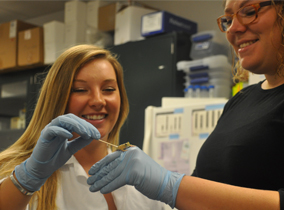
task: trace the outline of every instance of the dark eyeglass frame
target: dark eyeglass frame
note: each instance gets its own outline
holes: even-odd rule
[[[224,30],[224,28],[222,26],[222,18],[224,17],[228,17],[228,16],[232,18],[233,21],[234,16],[236,16],[238,20],[241,24],[245,26],[250,24],[254,22],[258,17],[258,13],[259,9],[265,6],[273,5],[271,1],[265,1],[263,2],[262,2],[254,4],[246,5],[242,7],[234,14],[230,15],[231,14],[226,15],[223,15],[218,18],[217,19],[217,23],[219,27],[219,28],[222,32],[226,32],[228,30]],[[248,7],[250,6],[254,7],[255,11],[255,18],[250,22],[246,24],[243,23],[241,18],[238,15],[238,13],[246,7]]]

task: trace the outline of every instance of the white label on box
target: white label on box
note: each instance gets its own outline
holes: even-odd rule
[[[17,21],[11,21],[10,23],[9,38],[15,38],[17,34],[17,29],[16,31],[17,27]]]
[[[32,31],[28,30],[24,32],[24,40],[30,40],[31,38],[31,32]]]
[[[149,14],[143,17],[142,26],[142,34],[154,31],[158,31],[162,29],[162,14],[160,11],[159,13]]]

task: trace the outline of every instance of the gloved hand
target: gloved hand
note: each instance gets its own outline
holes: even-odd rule
[[[37,191],[54,172],[67,162],[72,155],[90,143],[94,139],[100,139],[100,132],[91,124],[84,120],[72,114],[67,114],[58,117],[53,120],[43,129],[31,156],[26,161],[15,167],[15,175],[20,184],[29,191]],[[67,140],[73,137],[72,132],[75,132],[81,136],[70,141]]]
[[[168,204],[173,208],[175,205],[176,196],[182,178],[184,174],[168,171],[157,163],[141,150],[137,147],[129,147],[126,152],[117,151],[109,155],[91,167],[89,171],[90,176],[86,182],[90,185],[90,191],[93,192],[99,191],[104,194],[109,193],[127,184],[136,186],[135,188],[150,199],[159,200]]]

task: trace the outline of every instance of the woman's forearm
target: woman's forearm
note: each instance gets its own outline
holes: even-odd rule
[[[211,181],[194,177],[189,176],[185,176],[182,180],[179,188],[176,200],[176,208],[183,210],[208,210],[206,209],[215,210],[269,210],[280,210],[280,203],[279,194],[277,191],[273,191],[259,190],[234,186]]]
[[[10,178],[6,178],[0,185],[0,210],[24,210],[28,204],[31,198],[31,196],[25,195],[20,192],[13,183]]]

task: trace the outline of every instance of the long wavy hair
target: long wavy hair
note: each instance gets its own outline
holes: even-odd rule
[[[282,43],[280,48],[277,48],[280,46],[274,46],[275,48],[278,52],[277,58],[278,62],[277,75],[283,78],[284,74],[284,24],[284,0],[271,0],[272,4],[272,5],[275,9],[277,13],[277,19],[274,25],[274,27],[279,27],[281,30]],[[233,79],[236,82],[242,81],[246,81],[248,78],[248,70],[244,69],[241,65],[239,61],[235,61],[236,55],[232,47],[231,48],[231,52],[233,63],[232,67]],[[271,39],[271,43],[273,43],[272,41],[274,37],[273,30],[272,30],[270,35]],[[225,8],[226,0],[223,1],[223,5]]]
[[[8,177],[15,167],[27,159],[31,154],[36,144],[42,130],[51,120],[65,113],[66,108],[69,98],[73,81],[77,73],[85,64],[94,59],[101,58],[108,60],[114,68],[116,74],[121,100],[121,105],[118,119],[113,129],[109,135],[108,141],[117,145],[119,141],[119,133],[122,126],[128,115],[129,109],[128,100],[123,80],[123,70],[115,55],[113,55],[110,51],[91,45],[78,45],[67,50],[61,54],[49,70],[41,89],[37,104],[34,111],[31,121],[23,134],[15,143],[5,150],[0,153],[0,178]],[[31,200],[30,205],[34,203],[35,199],[38,199],[37,210],[56,209],[56,195],[57,189],[60,179],[59,172],[55,171],[52,175],[41,188],[38,192],[35,193]]]

